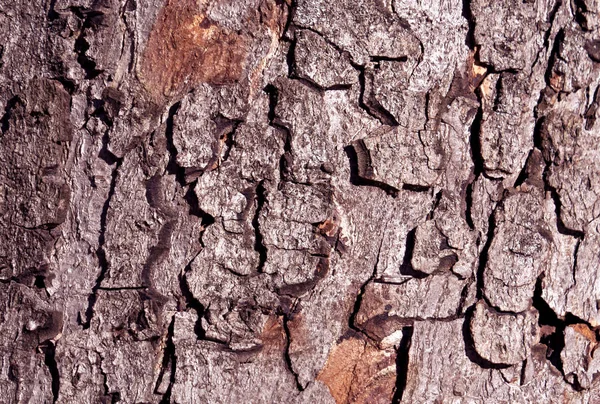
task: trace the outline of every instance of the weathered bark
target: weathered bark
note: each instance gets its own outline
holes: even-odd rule
[[[5,403],[393,403],[599,402],[600,280],[600,121],[600,3],[595,0],[245,0],[0,0],[0,402]]]

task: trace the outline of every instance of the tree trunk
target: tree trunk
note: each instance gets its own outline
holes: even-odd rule
[[[244,0],[0,0],[0,403],[497,403],[600,402],[598,343],[600,339],[600,123],[596,122],[600,97],[600,6],[596,0]]]

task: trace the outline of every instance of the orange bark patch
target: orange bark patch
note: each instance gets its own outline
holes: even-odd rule
[[[316,379],[326,384],[337,404],[348,403],[389,403],[393,396],[396,378],[395,353],[390,350],[380,350],[361,338],[352,337],[344,340],[332,348],[325,366]]]
[[[575,331],[583,336],[591,342],[595,344],[597,341],[595,332],[591,329],[585,324],[574,324],[569,326]]]
[[[468,63],[471,67],[471,73],[470,71],[471,81],[471,86],[472,90],[476,89],[481,83],[487,73],[487,68],[479,64],[476,59],[476,50],[469,53]]]
[[[186,88],[198,83],[223,84],[233,83],[241,78],[247,53],[248,39],[245,35],[220,27],[207,18],[205,13],[212,0],[202,0],[199,5],[195,0],[169,0],[161,11],[149,38],[143,57],[141,72],[141,78],[150,92],[156,97],[169,97],[186,90]]]

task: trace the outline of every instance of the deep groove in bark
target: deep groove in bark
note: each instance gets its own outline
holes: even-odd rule
[[[186,172],[184,168],[178,165],[177,160],[178,151],[174,144],[173,133],[174,118],[177,114],[181,106],[181,102],[174,103],[169,109],[166,123],[165,136],[167,140],[167,150],[169,154],[169,160],[167,166],[167,172],[172,175],[175,175],[176,180],[178,181],[180,185],[184,186],[186,182],[185,177]]]
[[[542,283],[545,275],[543,274],[538,277],[536,282],[532,304],[537,310],[539,314],[538,324],[541,326],[546,325],[554,327],[554,332],[543,337],[540,342],[547,346],[547,359],[560,373],[564,375],[562,362],[560,354],[564,346],[564,333],[565,325],[564,321],[560,320],[556,314],[544,300],[542,296]]]
[[[414,269],[411,262],[415,246],[416,232],[417,228],[414,228],[408,232],[406,238],[406,246],[402,264],[400,266],[399,270],[400,274],[413,277],[414,278],[421,279],[426,278],[428,274]]]
[[[257,185],[255,193],[257,205],[255,213],[252,221],[252,225],[254,229],[255,237],[254,249],[259,255],[259,262],[257,268],[257,272],[261,273],[267,260],[268,250],[264,243],[264,239],[260,229],[260,223],[259,221],[260,215],[264,207],[267,202],[265,192],[264,181],[262,181]]]
[[[109,263],[106,256],[106,252],[104,247],[107,227],[108,211],[110,207],[110,203],[115,192],[119,169],[123,160],[115,158],[106,148],[108,143],[105,143],[105,147],[103,149],[106,153],[108,161],[116,160],[111,176],[111,182],[107,198],[105,201],[102,211],[100,221],[100,231],[98,239],[98,247],[96,251],[96,254],[100,268],[100,273],[92,289],[92,291],[88,298],[88,307],[85,314],[86,318],[85,322],[82,325],[84,329],[88,329],[91,323],[97,298],[97,293],[101,286],[103,281],[108,273],[109,269]]]
[[[9,99],[4,109],[4,113],[0,119],[0,128],[1,134],[5,134],[9,129],[9,123],[11,115],[11,111],[16,107],[17,103],[23,104],[23,102],[18,96],[14,96]]]
[[[176,365],[177,359],[175,345],[173,341],[175,320],[175,316],[173,316],[167,332],[167,341],[164,352],[162,368],[157,383],[157,388],[159,382],[161,382],[168,366],[170,365],[170,373],[169,384],[161,399],[160,404],[167,404],[171,403],[171,399],[172,389],[175,382]]]
[[[90,46],[86,39],[86,31],[92,27],[94,18],[104,15],[103,13],[95,10],[83,10],[75,7],[71,7],[71,11],[81,19],[82,19],[82,27],[79,34],[74,43],[74,51],[77,55],[77,61],[85,73],[85,78],[89,80],[95,78],[104,72],[102,70],[96,69],[96,62],[89,57],[86,53]]]
[[[465,353],[470,361],[485,369],[505,369],[510,367],[510,365],[498,364],[493,363],[483,358],[479,355],[475,349],[475,344],[472,337],[470,328],[470,324],[474,314],[475,308],[474,304],[465,311],[465,315],[462,329],[462,333],[464,341],[465,347]]]
[[[399,124],[393,115],[380,104],[375,98],[368,94],[366,100],[365,97],[367,90],[367,80],[372,80],[372,77],[366,77],[368,74],[365,67],[354,64],[354,66],[359,72],[359,76],[360,92],[358,102],[359,106],[372,117],[380,121],[381,125],[395,126],[399,126]]]
[[[397,352],[396,363],[396,374],[397,374],[395,386],[395,391],[392,400],[392,404],[398,404],[401,402],[403,394],[407,384],[408,378],[409,355],[414,328],[411,326],[406,326],[402,328],[402,337],[396,352]]]
[[[399,190],[396,188],[385,183],[378,181],[367,179],[359,175],[359,170],[357,152],[354,146],[346,146],[344,150],[349,160],[350,168],[350,183],[357,186],[370,186],[374,187],[379,188],[389,195],[395,198],[398,194]],[[419,193],[424,190],[419,189]]]
[[[191,265],[194,260],[192,260],[186,267],[183,272],[179,276],[179,284],[182,295],[185,301],[187,307],[195,311],[197,315],[197,319],[194,328],[194,332],[196,333],[198,340],[205,340],[206,336],[205,331],[202,326],[202,319],[205,314],[205,308],[201,302],[194,296],[190,289],[187,279],[187,275],[191,270]]]
[[[354,304],[353,309],[348,319],[348,325],[351,330],[358,332],[364,335],[370,339],[371,337],[364,331],[356,325],[356,317],[359,313],[364,295],[365,295],[367,286],[374,280],[376,276],[380,258],[381,248],[383,244],[383,237],[382,238],[378,250],[374,266],[373,271],[370,276],[361,286],[359,290]]]
[[[286,339],[286,343],[284,351],[284,357],[286,365],[288,369],[295,379],[296,387],[298,391],[303,391],[305,388],[300,384],[298,372],[294,371],[292,362],[290,354],[291,335],[288,323],[289,319],[287,315],[284,314],[282,318],[283,326],[284,331]]]
[[[51,341],[47,341],[42,348],[44,355],[44,361],[46,365],[51,376],[51,389],[53,397],[53,403],[56,403],[59,397],[60,387],[60,377],[58,365],[56,359],[56,348],[55,343]]]
[[[478,263],[476,275],[477,288],[477,292],[476,296],[479,300],[484,297],[484,274],[485,268],[487,264],[488,258],[488,252],[492,243],[496,226],[495,217],[495,213],[498,206],[492,211],[488,220],[488,228],[486,241],[480,253]]]

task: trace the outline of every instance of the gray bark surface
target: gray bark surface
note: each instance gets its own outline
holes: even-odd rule
[[[600,191],[600,2],[593,0],[0,0],[0,403],[600,403]]]

